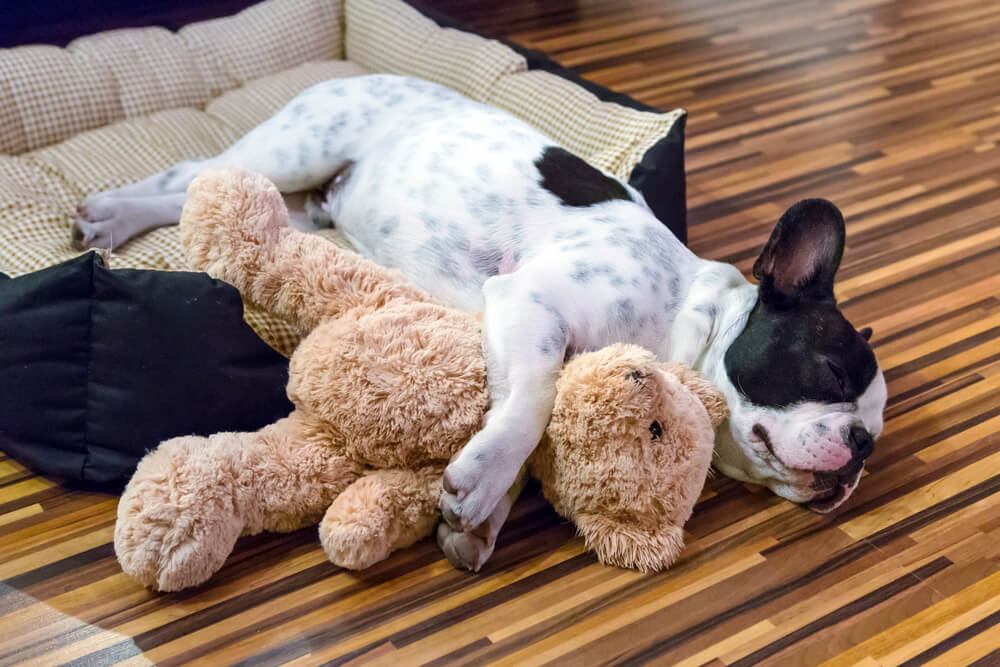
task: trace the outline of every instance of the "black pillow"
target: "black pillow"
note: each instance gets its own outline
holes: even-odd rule
[[[286,415],[293,409],[285,394],[288,361],[262,341],[242,319],[243,306],[236,288],[200,273],[141,270],[107,270],[98,253],[90,252],[58,265],[13,279],[0,274],[0,450],[39,472],[86,484],[121,487],[128,480],[140,458],[161,441],[177,435],[256,430]]]

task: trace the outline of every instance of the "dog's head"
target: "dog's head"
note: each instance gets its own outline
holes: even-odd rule
[[[776,494],[821,512],[829,512],[841,504],[857,486],[864,465],[883,426],[882,414],[887,397],[885,381],[868,342],[872,330],[857,331],[838,310],[833,291],[834,278],[843,254],[845,235],[844,219],[834,204],[814,198],[794,205],[780,218],[752,271],[759,282],[757,298],[742,327],[735,329],[712,377],[726,395],[732,417],[718,435],[715,464],[725,475],[769,486]]]

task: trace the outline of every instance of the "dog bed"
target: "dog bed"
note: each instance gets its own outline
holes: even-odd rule
[[[74,258],[69,229],[78,201],[87,194],[133,182],[184,159],[217,154],[308,86],[326,79],[375,72],[410,74],[446,85],[478,101],[501,107],[528,121],[594,165],[639,187],[657,215],[684,239],[683,110],[660,112],[577,78],[542,55],[439,24],[401,0],[268,0],[230,17],[191,24],[175,33],[161,28],[126,29],[86,36],[63,48],[35,45],[0,51],[0,272],[16,276]],[[109,268],[185,269],[176,225],[155,230],[126,243],[108,258]],[[271,346],[288,355],[299,337],[288,324],[248,308],[245,319]]]

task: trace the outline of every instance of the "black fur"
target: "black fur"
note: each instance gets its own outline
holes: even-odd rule
[[[541,176],[540,185],[558,198],[565,206],[584,207],[616,199],[633,201],[625,187],[619,182],[607,176],[580,158],[562,148],[551,146],[544,150],[542,156],[535,160],[534,164]]]
[[[853,402],[864,392],[877,372],[877,362],[869,345],[836,308],[829,303],[813,302],[793,308],[775,307],[760,299],[754,308],[743,331],[730,346],[725,355],[724,363],[731,382],[752,403],[763,406],[784,407],[802,401],[818,401],[832,403]]]
[[[754,267],[754,275],[760,280],[759,297],[742,332],[727,350],[724,361],[729,378],[740,392],[755,405],[782,407],[804,401],[836,403],[856,401],[877,373],[877,363],[868,341],[870,330],[857,331],[838,310],[833,293],[833,282],[844,250],[845,228],[843,217],[834,205],[820,198],[801,201],[789,209],[778,222]]]
[[[834,278],[842,257],[845,243],[845,224],[841,213],[831,202],[821,199],[806,199],[795,204],[782,215],[753,267],[753,274],[760,282],[761,298],[773,302],[795,301],[801,299],[832,300]]]

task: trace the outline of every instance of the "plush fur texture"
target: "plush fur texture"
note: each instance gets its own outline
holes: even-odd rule
[[[443,468],[484,422],[489,402],[478,317],[442,306],[395,273],[321,239],[292,230],[279,190],[261,176],[232,169],[204,173],[191,184],[181,223],[182,238],[193,266],[235,285],[244,297],[290,319],[308,334],[291,358],[288,394],[297,409],[288,417],[255,433],[230,433],[166,440],[140,463],[120,502],[114,548],[124,570],[150,588],[176,590],[204,582],[222,566],[240,534],[292,530],[319,522],[321,543],[333,562],[350,569],[363,569],[431,533],[437,520]],[[711,385],[685,366],[658,362],[654,354],[634,346],[614,345],[570,359],[559,378],[555,413],[529,467],[558,511],[576,523],[587,544],[606,563],[652,572],[672,564],[683,545],[683,527],[702,488],[712,456],[714,429],[726,417],[725,398]]]

